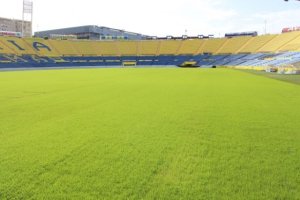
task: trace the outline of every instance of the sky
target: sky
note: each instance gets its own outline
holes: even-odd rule
[[[289,27],[300,26],[300,2],[293,0],[286,2],[283,0],[81,0],[33,0],[34,5],[33,24],[34,31],[39,31],[60,28],[84,25],[95,25],[111,27],[144,34],[152,36],[179,36],[187,34],[191,36],[214,34],[216,37],[222,36],[226,33],[248,31],[258,31],[260,35],[265,33],[265,26],[267,33],[280,33],[283,27]],[[18,19],[22,19],[22,4],[23,0],[0,0],[0,17],[4,17]]]

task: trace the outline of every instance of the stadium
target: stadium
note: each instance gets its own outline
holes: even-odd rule
[[[1,60],[0,67],[45,67],[92,66],[113,67],[132,66],[145,67],[158,66],[162,67],[167,66],[196,67],[215,67],[219,66],[249,69],[267,70],[267,68],[272,67],[280,69],[283,68],[285,72],[290,68],[294,68],[294,73],[299,73],[300,53],[300,31],[293,31],[291,32],[275,35],[254,36],[239,36],[239,34],[234,34],[230,37],[213,39],[181,39],[177,40],[173,39],[163,40],[115,41],[99,41],[55,40],[49,40],[30,38],[1,38]]]
[[[23,0],[23,20],[0,19],[0,199],[194,199],[300,199],[300,31],[299,27],[283,28],[280,33],[260,34],[256,31],[236,31],[217,38],[212,35],[190,35],[160,37],[96,25],[78,26],[65,25],[66,28],[38,31],[31,37],[33,6],[31,1]],[[287,5],[292,4],[300,8],[300,3],[296,1],[283,2]]]

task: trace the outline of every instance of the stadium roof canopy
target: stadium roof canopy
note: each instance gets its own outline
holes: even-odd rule
[[[82,26],[58,29],[35,32],[35,37],[40,37],[42,38],[51,37],[51,35],[75,35],[80,39],[85,39],[98,40],[107,37],[112,37],[112,39],[122,38],[127,39],[144,39],[148,37],[149,36],[138,33],[131,32],[119,29],[111,28],[103,26],[89,25],[85,25],[87,26]]]

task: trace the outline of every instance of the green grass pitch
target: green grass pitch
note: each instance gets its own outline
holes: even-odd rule
[[[86,69],[4,72],[0,72],[0,199],[168,199],[172,200],[205,199],[300,199],[300,85],[289,83],[230,69],[175,69]]]

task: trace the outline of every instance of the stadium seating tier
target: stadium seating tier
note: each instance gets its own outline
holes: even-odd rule
[[[0,37],[0,67],[37,66],[120,66],[126,62],[135,63],[138,65],[180,65],[195,63],[199,66],[207,66],[220,65],[229,66],[233,65],[244,66],[277,66],[295,63],[300,61],[299,50],[300,52],[300,32],[292,32],[276,35],[266,35],[254,37],[242,37],[228,38],[206,39],[180,40],[157,40],[127,41],[99,41],[77,40],[46,40],[38,38],[28,38]]]

